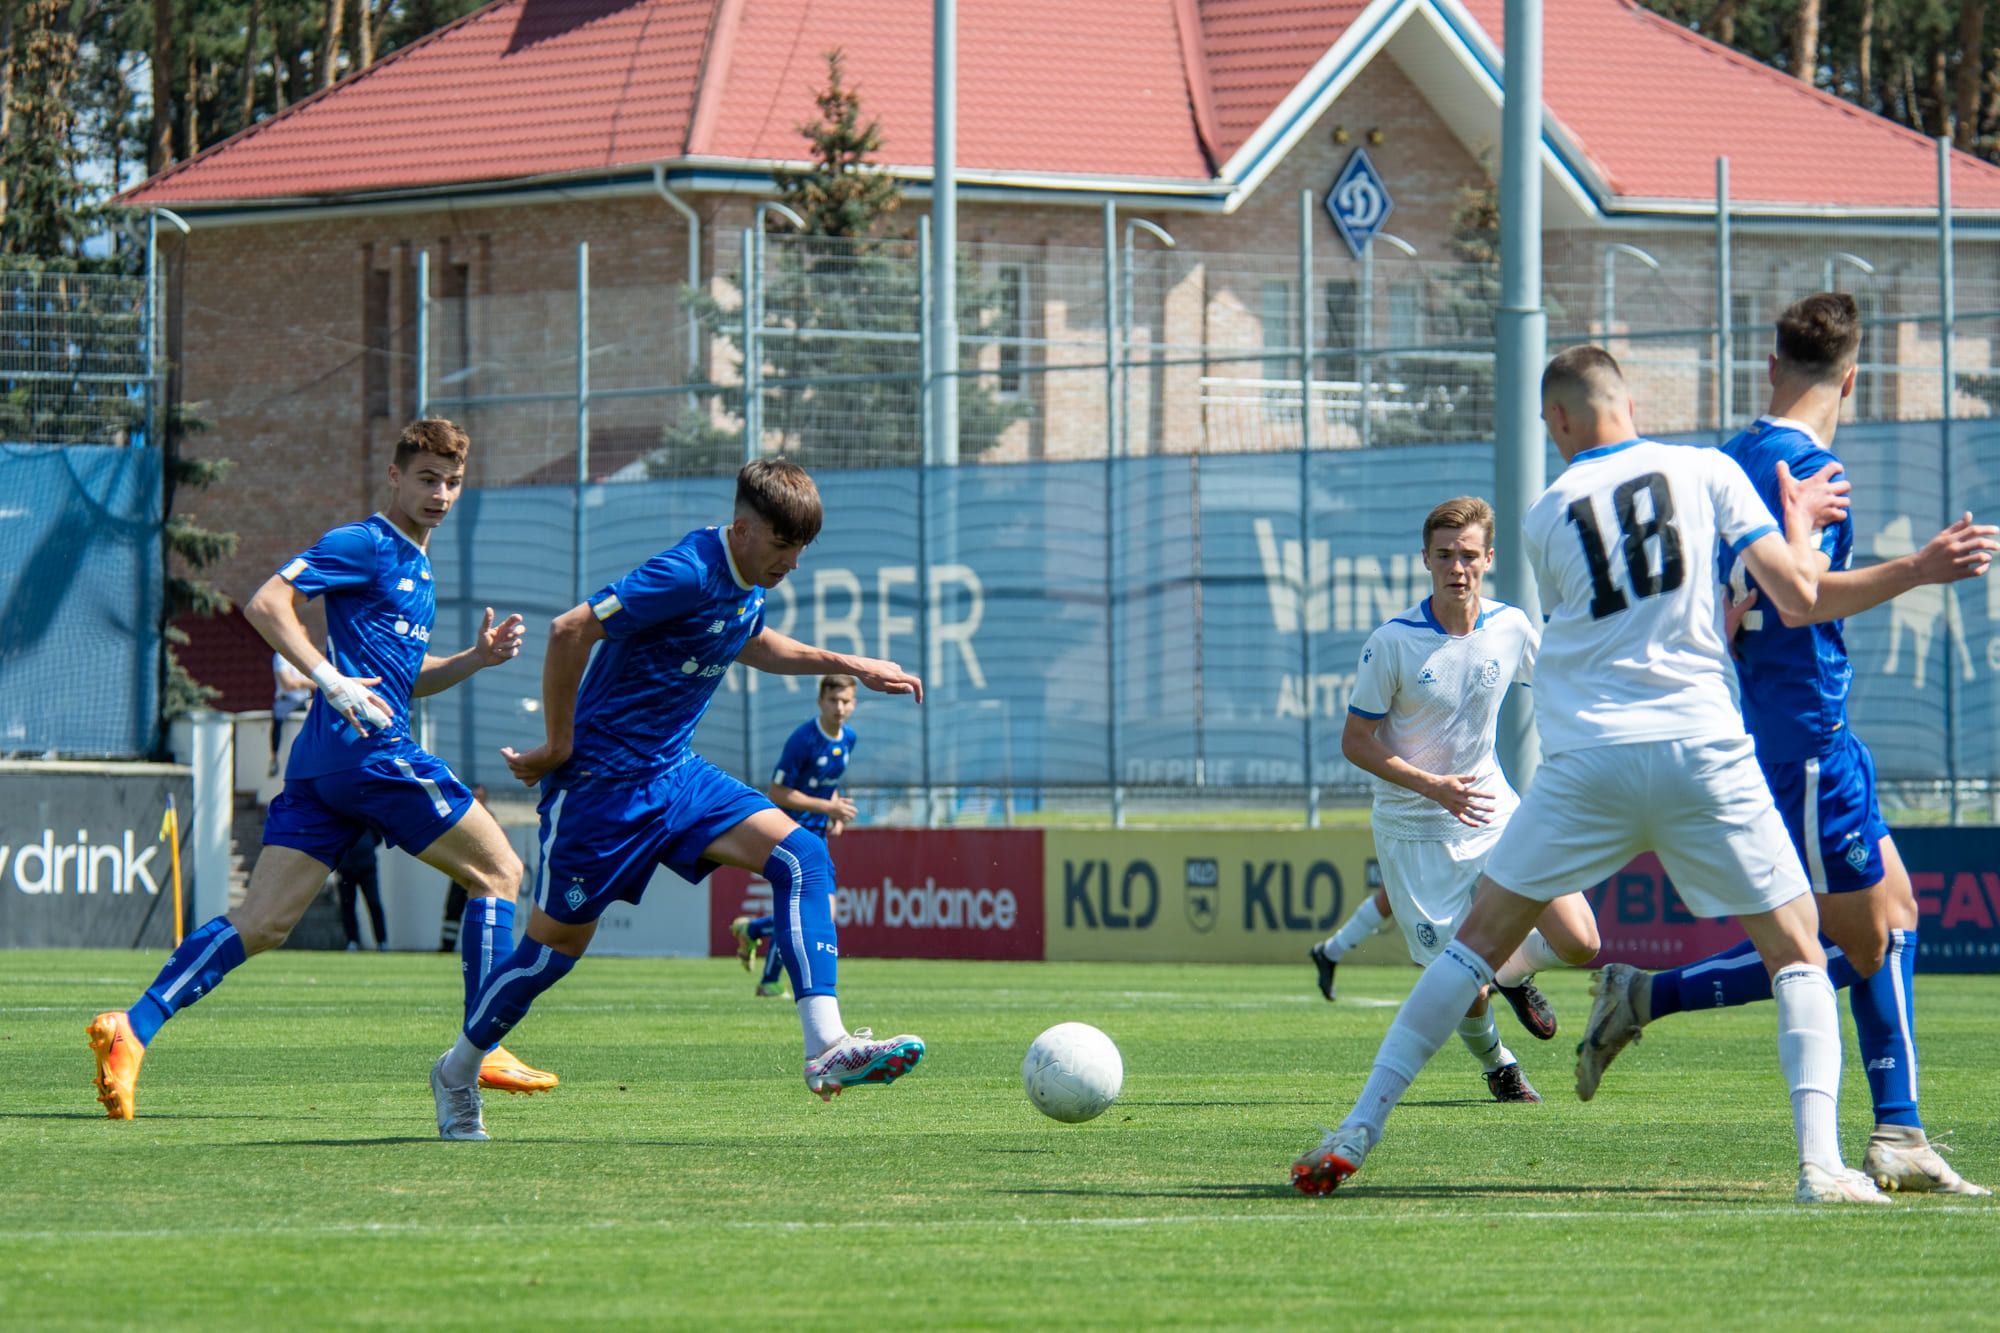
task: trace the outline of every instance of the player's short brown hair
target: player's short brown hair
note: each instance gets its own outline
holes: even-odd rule
[[[1429,550],[1432,533],[1441,529],[1460,529],[1477,526],[1485,533],[1485,545],[1488,550],[1493,548],[1494,528],[1494,513],[1489,503],[1478,496],[1459,496],[1436,505],[1426,518],[1423,528],[1423,550]]]
[[[1788,306],[1776,321],[1775,353],[1782,372],[1817,383],[1838,382],[1857,358],[1862,333],[1857,304],[1849,294],[1832,292],[1810,295]]]
[[[765,458],[747,463],[738,473],[735,505],[737,514],[753,514],[767,523],[782,542],[809,545],[818,535],[823,521],[822,503],[814,482],[802,466],[782,458]]]
[[[1621,370],[1614,358],[1602,348],[1592,345],[1579,345],[1564,349],[1549,361],[1541,381],[1541,394],[1544,399],[1558,395],[1575,399],[1600,400],[1624,392],[1624,379]]]
[[[830,674],[820,677],[818,685],[818,697],[823,698],[830,693],[845,689],[855,689],[857,684],[855,677],[842,674]]]
[[[403,429],[397,440],[393,461],[398,470],[404,469],[417,454],[426,453],[456,464],[465,465],[470,447],[470,439],[464,430],[451,421],[440,418],[424,418],[412,422]]]

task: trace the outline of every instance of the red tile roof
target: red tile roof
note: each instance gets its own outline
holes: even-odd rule
[[[930,6],[892,0],[499,0],[474,14],[136,188],[124,200],[135,205],[276,200],[628,170],[689,158],[754,166],[804,156],[797,126],[812,118],[826,49],[844,48],[849,81],[883,127],[883,163],[918,169],[928,166],[931,128]],[[1363,0],[963,0],[960,9],[959,165],[965,171],[1209,182],[1363,11]],[[1934,195],[1934,150],[1929,141],[1682,29],[1624,0],[1545,0],[1546,102],[1610,193],[1628,199],[1705,200],[1713,195],[1713,157],[1727,152],[1739,202],[1921,209]],[[2000,169],[1959,154],[1954,179],[1959,207],[2000,209]],[[1499,51],[1504,0],[1461,0]]]
[[[1585,151],[1614,194],[1630,198],[1707,199],[1715,195],[1714,158],[1729,156],[1732,197],[1761,203],[1856,208],[1922,208],[1936,198],[1936,150],[1934,141],[1809,86],[1625,0],[1548,0],[1544,21],[1544,101]],[[1953,154],[1953,204],[1966,209],[2000,209],[2000,170],[1967,154]],[[1499,50],[1504,39],[1504,0],[1461,0]]]

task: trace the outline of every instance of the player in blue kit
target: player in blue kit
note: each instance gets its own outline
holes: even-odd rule
[[[747,464],[738,475],[733,522],[696,531],[554,620],[544,668],[542,705],[546,740],[528,752],[502,751],[517,779],[540,788],[542,867],[527,935],[480,994],[455,1045],[436,1061],[431,1077],[441,1138],[486,1140],[476,1078],[480,1051],[516,1026],[536,997],[566,975],[587,947],[602,913],[614,901],[638,902],[656,866],[665,866],[695,884],[721,863],[762,872],[770,885],[804,1038],[806,1086],[826,1100],[855,1084],[891,1082],[922,1059],[924,1044],[912,1034],[881,1040],[844,1029],[835,992],[838,960],[832,869],[825,842],[796,824],[763,795],[714,767],[689,748],[696,727],[731,662],[777,674],[845,673],[873,690],[922,698],[922,682],[892,662],[841,655],[800,643],[764,625],[765,591],[785,579],[821,528],[818,490],[803,469],[787,460],[763,459]]]
[[[1988,1194],[1959,1177],[1928,1142],[1918,1112],[1913,996],[1918,914],[1910,879],[1879,810],[1871,753],[1846,725],[1845,705],[1853,672],[1842,638],[1842,621],[1918,586],[1983,576],[1997,548],[1994,527],[1973,524],[1969,513],[1910,555],[1852,571],[1853,522],[1846,517],[1818,534],[1822,575],[1818,605],[1801,620],[1775,616],[1756,607],[1756,585],[1739,563],[1728,569],[1740,625],[1734,645],[1742,706],[1761,767],[1817,897],[1833,985],[1847,986],[1876,1119],[1862,1170],[1884,1189]],[[1830,450],[1842,402],[1853,390],[1861,332],[1855,301],[1845,294],[1823,293],[1794,302],[1777,321],[1769,412],[1724,448],[1744,469],[1773,513],[1779,512],[1777,470],[1781,463],[1801,480],[1840,462]],[[1748,942],[1714,957],[1654,975],[1627,965],[1606,966],[1593,981],[1596,998],[1576,1068],[1579,1097],[1593,1097],[1606,1066],[1649,1022],[1681,1010],[1727,1007],[1772,998],[1771,980]]]
[[[856,706],[856,681],[845,675],[822,676],[818,688],[818,715],[796,729],[787,740],[766,794],[780,809],[790,812],[799,827],[828,841],[838,836],[856,815],[856,806],[838,791],[856,743],[855,731],[846,725]],[[776,916],[738,917],[730,925],[744,969],[751,969],[759,942],[774,938]],[[769,947],[755,994],[763,998],[783,995],[781,948]]]
[[[523,869],[497,824],[448,767],[412,740],[409,710],[411,697],[434,694],[518,655],[524,626],[518,614],[496,624],[490,607],[473,646],[447,658],[428,653],[436,600],[426,543],[461,493],[470,441],[448,420],[420,420],[402,431],[389,472],[391,500],[382,513],[332,530],[267,581],[246,606],[245,615],[270,645],[315,682],[327,705],[311,709],[287,764],[285,787],[269,806],[261,850],[243,903],[190,932],[131,1009],[100,1014],[86,1029],[97,1066],[98,1097],[112,1119],[132,1119],[136,1081],[145,1051],[168,1018],[207,994],[247,958],[282,944],[350,845],[368,829],[471,887],[473,924],[462,936],[467,1006],[512,932],[513,904]],[[509,1091],[535,1092],[556,1086],[555,1076],[526,1066],[498,1047],[481,1053],[480,1081]],[[307,599],[325,598],[329,640],[324,653],[314,645],[298,611]]]

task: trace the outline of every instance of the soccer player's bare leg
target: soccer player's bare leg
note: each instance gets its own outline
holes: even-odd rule
[[[804,1038],[805,1076],[809,1088],[827,1101],[855,1083],[889,1083],[922,1060],[923,1042],[909,1033],[880,1042],[865,1031],[850,1035],[844,1025],[836,996],[838,946],[834,920],[833,868],[825,843],[775,808],[758,811],[715,838],[703,852],[703,859],[758,871],[771,883],[785,969],[790,976]]]
[[[522,863],[490,811],[476,800],[468,805],[458,821],[417,854],[419,859],[467,888],[468,898],[459,936],[465,1017],[469,1020],[474,1003],[496,966],[513,951],[517,893],[523,872]],[[480,1086],[518,1094],[531,1094],[555,1088],[560,1080],[553,1074],[528,1065],[498,1044],[484,1053],[479,1070]]]
[[[332,866],[294,848],[267,844],[259,854],[245,898],[238,907],[201,925],[182,940],[144,994],[128,1010],[100,1013],[86,1028],[96,1067],[97,1098],[113,1120],[134,1118],[136,1083],[145,1050],[160,1029],[177,1011],[199,1000],[248,957],[282,944],[324,885]]]

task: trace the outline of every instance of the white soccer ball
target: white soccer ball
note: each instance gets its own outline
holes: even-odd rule
[[[1037,1109],[1059,1122],[1078,1123],[1095,1118],[1113,1104],[1122,1086],[1123,1064],[1118,1048],[1101,1030],[1084,1023],[1066,1022],[1046,1030],[1033,1041],[1023,1062],[1022,1075],[1027,1096]]]

